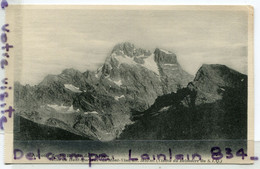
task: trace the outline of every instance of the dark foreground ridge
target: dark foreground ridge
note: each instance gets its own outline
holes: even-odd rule
[[[150,108],[143,112],[135,112],[131,118],[136,122],[130,126],[129,124],[118,139],[143,140],[206,140],[247,139],[247,76],[231,69],[223,65],[203,65],[199,70],[193,82],[189,83],[187,87],[179,89],[176,93],[169,94],[158,97],[155,102]]]
[[[48,126],[36,123],[35,123],[20,116],[19,117],[19,123],[21,123],[21,128],[17,129],[20,132],[16,132],[16,133],[14,136],[14,140],[59,140],[90,140],[89,138],[80,136],[59,128],[53,127]]]

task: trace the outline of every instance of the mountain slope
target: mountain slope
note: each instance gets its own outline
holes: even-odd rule
[[[14,138],[16,140],[59,140],[63,139],[70,140],[90,140],[89,138],[80,136],[80,135],[75,134],[59,128],[53,127],[48,126],[36,123],[33,122],[22,117],[19,117],[19,124],[24,124],[19,126],[19,130],[17,131],[15,131]]]
[[[203,65],[199,70],[193,82],[189,83],[185,88],[180,89],[176,92],[158,97],[153,105],[145,111],[141,112],[135,112],[132,117],[134,124],[128,125],[118,139],[151,140],[160,140],[213,139],[247,139],[247,76],[233,70],[223,65]]]

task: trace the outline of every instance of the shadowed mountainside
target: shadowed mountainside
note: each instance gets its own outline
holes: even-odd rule
[[[127,126],[118,139],[137,140],[202,140],[247,139],[247,76],[231,69],[223,65],[203,65],[196,74],[194,81],[188,84],[186,88],[181,88],[175,93],[159,96],[151,107],[145,111],[141,112],[134,112],[132,116],[133,124]]]

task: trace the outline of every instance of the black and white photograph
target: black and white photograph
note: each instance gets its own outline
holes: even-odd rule
[[[147,160],[162,162],[175,159],[184,162],[196,159],[209,160],[202,155],[211,156],[215,146],[221,148],[222,152],[231,145],[235,155],[240,148],[244,148],[242,153],[249,153],[249,146],[252,110],[252,78],[253,74],[252,55],[252,15],[253,9],[248,6],[183,6],[179,7],[173,6],[60,6],[13,6],[9,7],[7,11],[10,33],[9,39],[16,46],[12,52],[12,72],[7,72],[13,76],[13,105],[15,110],[13,124],[12,149],[19,153],[13,155],[19,156],[23,153],[40,151],[44,153],[53,152],[53,161],[59,161],[54,156],[61,153],[97,154],[106,153],[108,158],[116,161],[116,158],[127,157],[122,163],[128,163],[135,157],[141,162]],[[239,157],[236,162],[241,163],[247,163]],[[41,160],[34,160],[29,162],[38,162]]]

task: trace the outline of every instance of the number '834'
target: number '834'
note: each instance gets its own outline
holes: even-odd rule
[[[211,156],[213,160],[219,160],[223,158],[224,156],[224,154],[222,152],[220,147],[212,147],[210,153],[211,151]],[[234,156],[231,148],[225,148],[225,154],[227,159],[232,159]],[[236,152],[236,156],[243,158],[242,159],[243,161],[244,159],[247,155],[244,151],[244,149],[242,148],[240,149]]]

